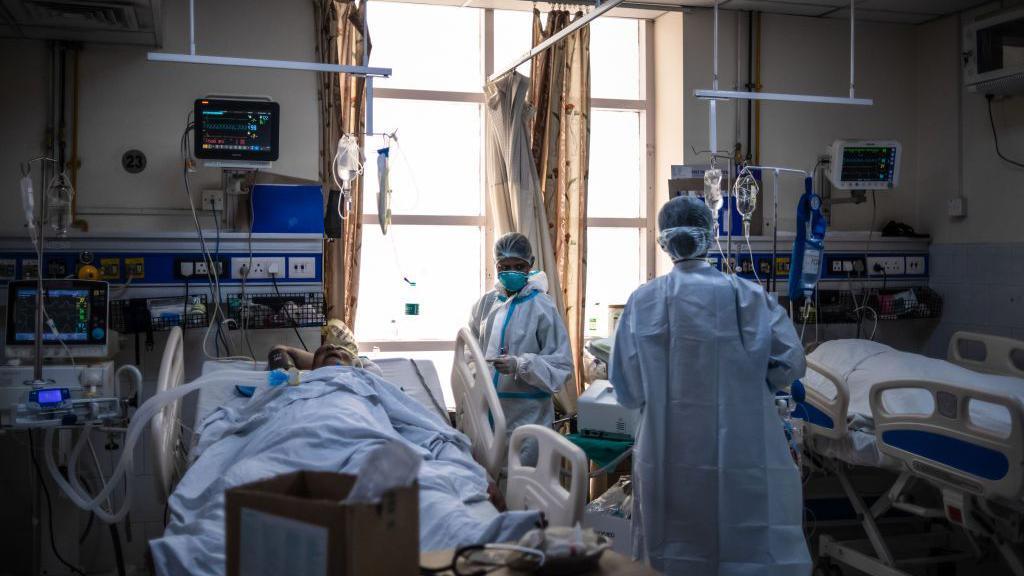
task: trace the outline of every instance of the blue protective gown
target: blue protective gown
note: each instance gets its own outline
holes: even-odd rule
[[[516,427],[528,424],[535,424],[550,427],[554,419],[553,394],[558,393],[572,375],[574,369],[571,348],[564,323],[551,298],[546,294],[547,284],[545,274],[539,273],[531,277],[526,287],[512,298],[500,286],[484,295],[473,307],[469,326],[479,342],[486,358],[494,358],[503,354],[514,356],[519,360],[516,374],[499,374],[490,366],[491,377],[505,416],[509,436]],[[528,464],[536,461],[534,444],[526,443],[522,460]]]
[[[620,404],[643,411],[633,462],[635,496],[633,514],[633,553],[668,575],[803,575],[811,572],[811,563],[802,528],[802,489],[799,473],[789,453],[781,421],[774,403],[774,394],[805,374],[805,361],[799,337],[785,311],[756,284],[720,273],[704,261],[683,261],[668,274],[643,285],[631,295],[618,326],[610,366],[610,378]]]

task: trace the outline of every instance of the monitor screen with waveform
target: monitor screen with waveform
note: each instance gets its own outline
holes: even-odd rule
[[[279,155],[278,138],[280,109],[278,103],[262,100],[239,100],[201,99],[195,101],[195,139],[194,152],[196,157],[205,160],[270,161],[277,160]]]

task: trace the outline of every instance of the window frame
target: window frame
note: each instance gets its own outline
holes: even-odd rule
[[[640,100],[597,98],[591,98],[591,109],[638,112],[640,116],[640,140],[642,148],[641,189],[646,196],[641,215],[636,218],[587,218],[587,227],[636,229],[642,235],[644,256],[641,268],[647,281],[653,279],[656,271],[656,253],[655,246],[656,214],[654,134],[655,124],[653,41],[654,21],[637,18],[640,61]],[[391,226],[429,225],[438,226],[474,226],[482,228],[486,245],[490,246],[495,241],[490,203],[484,198],[484,215],[470,216],[403,214],[392,214]],[[391,99],[474,103],[484,106],[484,91],[473,92],[373,87],[372,99]],[[450,351],[455,341],[453,333],[451,340],[382,340],[361,342],[364,347],[375,352],[439,352]],[[476,8],[483,11],[483,79],[494,73],[494,8]],[[494,283],[494,262],[491,250],[484,250],[482,289]],[[375,225],[378,220],[377,214],[362,214],[363,225]],[[486,129],[483,130],[481,154],[486,156]],[[486,169],[482,162],[484,186],[486,179]],[[367,107],[367,114],[373,114],[372,104]],[[471,303],[466,303],[467,315]]]

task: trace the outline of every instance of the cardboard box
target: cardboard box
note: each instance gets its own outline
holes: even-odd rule
[[[591,528],[596,532],[612,539],[612,550],[628,557],[632,554],[632,532],[631,520],[608,513],[585,511],[582,524],[586,528]]]
[[[418,575],[419,559],[418,485],[389,491],[378,504],[341,504],[355,483],[356,476],[326,472],[301,471],[237,487],[225,492],[227,576],[257,576],[279,574],[313,576]]]

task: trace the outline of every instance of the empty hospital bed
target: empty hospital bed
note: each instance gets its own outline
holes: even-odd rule
[[[1024,356],[1024,343],[999,337],[961,332],[951,337],[947,361],[901,352],[879,343],[861,340],[827,341],[809,355],[805,402],[798,405],[794,417],[802,419],[804,452],[835,474],[867,533],[868,542],[840,542],[828,536],[821,536],[818,553],[826,561],[837,561],[874,575],[901,575],[900,566],[936,562],[953,562],[978,553],[977,540],[992,541],[1013,574],[1024,575],[1020,552],[1024,536]],[[898,559],[893,555],[891,542],[882,537],[877,520],[891,510],[936,520],[945,519],[964,528],[970,544],[964,554]],[[869,506],[855,490],[846,472],[850,464],[891,470],[897,477],[887,493]],[[923,481],[939,490],[941,507],[925,507],[906,498],[914,481]],[[934,531],[915,536],[918,544],[934,539],[937,547],[944,534]]]

